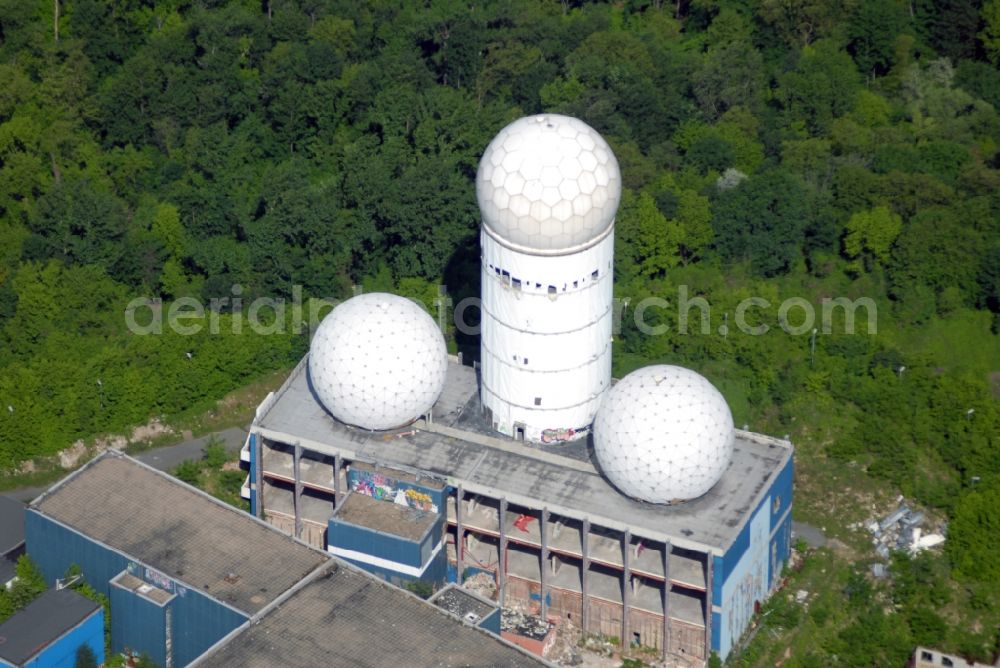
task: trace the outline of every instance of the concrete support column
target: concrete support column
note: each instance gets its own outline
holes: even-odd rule
[[[582,524],[581,531],[582,566],[581,579],[581,601],[582,607],[581,614],[581,618],[582,629],[585,633],[589,633],[589,576],[588,578],[590,564],[589,549],[589,544],[590,524],[589,520],[584,519]]]
[[[499,531],[499,548],[498,571],[498,586],[499,594],[498,599],[501,607],[505,606],[506,598],[507,560],[507,547],[506,522],[507,502],[505,498],[500,498],[499,503],[498,525]]]
[[[706,583],[705,606],[705,658],[707,663],[712,650],[712,610],[713,588],[713,555],[710,553],[706,553]]]
[[[631,602],[631,573],[630,569],[631,545],[631,535],[630,531],[626,530],[623,536],[622,543],[623,565],[623,587],[622,591],[623,595],[622,626],[621,648],[624,652],[629,646],[631,641],[630,634],[629,614]]]
[[[543,508],[540,515],[540,522],[539,526],[540,532],[541,556],[540,567],[540,586],[541,608],[541,616],[543,620],[547,619],[548,610],[547,599],[547,570],[549,563],[549,551],[547,541],[547,533],[549,517],[549,512],[547,508]]]
[[[463,511],[464,491],[460,484],[456,490],[455,510],[456,514],[456,537],[455,541],[456,555],[456,566],[457,572],[456,581],[458,585],[463,585],[464,559],[464,538]]]
[[[341,491],[341,479],[342,459],[340,455],[336,454],[334,457],[334,490],[335,494],[334,505],[334,511],[338,508],[343,501]]]
[[[301,538],[302,528],[302,495],[301,464],[302,448],[301,444],[296,443],[294,447],[293,460],[294,502],[294,534],[296,538]]]
[[[664,585],[662,593],[663,624],[661,641],[662,645],[662,655],[665,660],[669,651],[670,641],[670,620],[669,616],[670,608],[669,602],[670,584],[670,554],[672,550],[672,546],[670,542],[665,542],[663,549],[663,563]]]
[[[255,514],[259,518],[263,519],[264,497],[263,472],[264,465],[263,460],[263,439],[259,433],[254,435],[254,482],[256,494]]]

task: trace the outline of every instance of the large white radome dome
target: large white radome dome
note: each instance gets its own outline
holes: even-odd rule
[[[637,370],[627,375],[612,388],[598,411],[594,425],[595,454],[602,470],[611,483],[626,495],[652,503],[668,503],[696,498],[707,492],[719,479],[728,466],[732,456],[735,434],[731,412],[723,396],[707,379],[689,369],[668,365],[654,365]]]
[[[383,292],[358,295],[335,307],[320,324],[311,343],[309,359],[309,372],[313,388],[320,401],[333,416],[344,423],[372,430],[390,429],[407,424],[430,411],[443,389],[447,368],[447,352],[443,336],[433,319],[412,300]]]
[[[499,239],[518,250],[544,254],[560,254],[585,247],[608,232],[613,222],[621,195],[621,178],[617,160],[605,140],[592,128],[578,119],[554,114],[546,114],[522,118],[505,127],[489,144],[480,162],[476,182],[477,197],[484,226]]]

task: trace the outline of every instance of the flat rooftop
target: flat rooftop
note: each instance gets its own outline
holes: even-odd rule
[[[24,543],[24,521],[25,505],[19,501],[9,497],[0,495],[0,556],[9,553]]]
[[[433,595],[430,600],[434,605],[445,610],[462,619],[470,613],[476,615],[477,620],[485,617],[497,609],[498,605],[482,598],[454,584],[450,584]]]
[[[263,403],[254,429],[267,439],[288,444],[299,443],[308,450],[402,470],[430,473],[469,492],[491,496],[533,508],[547,508],[550,512],[661,541],[668,540],[680,547],[722,554],[731,544],[764,493],[767,483],[793,455],[790,443],[738,430],[733,460],[718,484],[701,498],[669,507],[639,502],[620,494],[593,467],[585,440],[559,445],[533,446],[489,433],[481,417],[475,369],[450,361],[445,389],[433,410],[433,424],[408,427],[393,435],[356,429],[335,421],[317,400],[310,386],[305,357],[280,390]]]
[[[377,500],[360,493],[350,493],[334,513],[334,517],[346,522],[373,530],[398,536],[411,541],[420,541],[435,523],[438,514],[383,500]]]
[[[507,667],[537,667],[544,664],[530,655],[484,631],[462,624],[444,612],[350,567],[332,564],[324,574],[307,584],[246,630],[200,660],[199,665],[228,665],[246,668],[269,668],[273,666],[350,666],[362,668],[383,668],[387,666],[432,666],[441,668],[474,666]]]
[[[17,666],[22,665],[100,609],[100,604],[90,600],[70,589],[48,590],[0,625],[0,659]]]
[[[324,562],[327,557],[256,519],[127,456],[109,451],[77,471],[33,502],[31,508],[178,581],[252,616]]]

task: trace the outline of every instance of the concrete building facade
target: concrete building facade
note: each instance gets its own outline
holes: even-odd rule
[[[430,543],[438,542],[447,559],[447,581],[459,583],[479,571],[497,579],[499,604],[525,607],[544,618],[572,620],[587,632],[615,637],[697,665],[707,663],[711,651],[727,657],[774,586],[790,552],[793,452],[788,442],[739,430],[732,461],[719,483],[703,497],[671,507],[644,503],[620,495],[595,469],[588,455],[586,441],[532,445],[497,436],[480,402],[476,370],[451,360],[445,389],[433,410],[434,420],[387,432],[369,432],[348,427],[334,420],[313,397],[303,360],[280,389],[260,406],[242,457],[251,467],[245,490],[255,515],[319,548],[345,556],[337,532],[328,531],[342,504],[359,495],[436,516]],[[377,541],[370,541],[369,568],[378,574],[421,579],[410,559],[390,560]],[[363,541],[349,549],[365,552]]]

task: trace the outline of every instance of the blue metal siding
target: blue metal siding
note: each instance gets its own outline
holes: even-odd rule
[[[47,647],[33,659],[24,664],[25,668],[74,668],[76,663],[76,654],[79,648],[85,644],[90,645],[99,666],[105,662],[104,643],[104,616],[103,609],[99,609],[86,619],[82,624],[63,636]]]
[[[112,652],[117,653],[127,652],[135,654],[146,654],[161,667],[166,664],[166,615],[170,613],[168,608],[159,606],[131,591],[112,585],[110,589]]]
[[[421,542],[420,548],[421,564],[426,563],[442,540],[444,528],[444,516],[440,514],[431,529]]]
[[[249,617],[227,607],[193,590],[189,590],[186,594],[173,599],[170,605],[173,613],[173,650],[174,666],[184,666],[191,662],[206,651],[223,637],[247,621]]]
[[[131,566],[135,571],[137,564],[118,552],[101,546],[85,537],[50,520],[36,511],[30,509],[26,514],[26,537],[32,559],[38,564],[49,583],[63,576],[71,564],[79,565],[88,583],[101,593],[110,596],[110,580]],[[248,616],[229,608],[198,591],[170,581],[167,588],[179,594],[171,603],[174,612],[173,643],[173,654],[175,665],[185,665],[196,658],[221,638],[247,620]],[[117,640],[112,634],[112,646],[119,646]],[[140,567],[136,575],[144,578]],[[115,618],[116,612],[112,607],[111,618]]]
[[[330,546],[352,550],[416,568],[422,567],[424,563],[421,544],[404,538],[378,532],[356,525],[344,522],[334,516],[328,522],[328,542]]]
[[[256,481],[256,440],[257,436],[254,432],[249,435],[249,452],[250,500],[250,514],[256,517],[256,502],[257,498]]]
[[[771,558],[769,561],[769,587],[774,587],[776,578],[780,577],[782,566],[788,561],[790,554],[790,545],[792,517],[790,512],[778,529],[771,540]]]
[[[718,612],[713,612],[712,615],[711,642],[711,646],[710,650],[719,654],[721,641],[722,623],[722,615]]]
[[[501,613],[498,607],[494,611],[486,615],[478,624],[479,627],[492,633],[499,636],[501,632]]]
[[[790,457],[785,466],[778,474],[772,483],[770,493],[772,498],[770,523],[772,527],[777,526],[782,516],[792,502],[793,494],[794,457]]]
[[[25,516],[25,530],[28,553],[44,574],[47,584],[53,586],[57,578],[62,578],[73,563],[79,566],[88,584],[101,594],[109,595],[109,581],[126,569],[129,560],[122,555],[102,546],[50,520],[36,511],[29,508]]]
[[[793,456],[788,461],[781,471],[769,481],[762,499],[750,514],[749,519],[722,558],[714,557],[713,603],[722,609],[718,625],[713,621],[712,647],[723,660],[750,623],[755,602],[764,600],[770,593],[774,578],[776,562],[787,559],[787,535],[791,514],[786,512],[792,504]],[[781,526],[775,525],[784,518]]]

